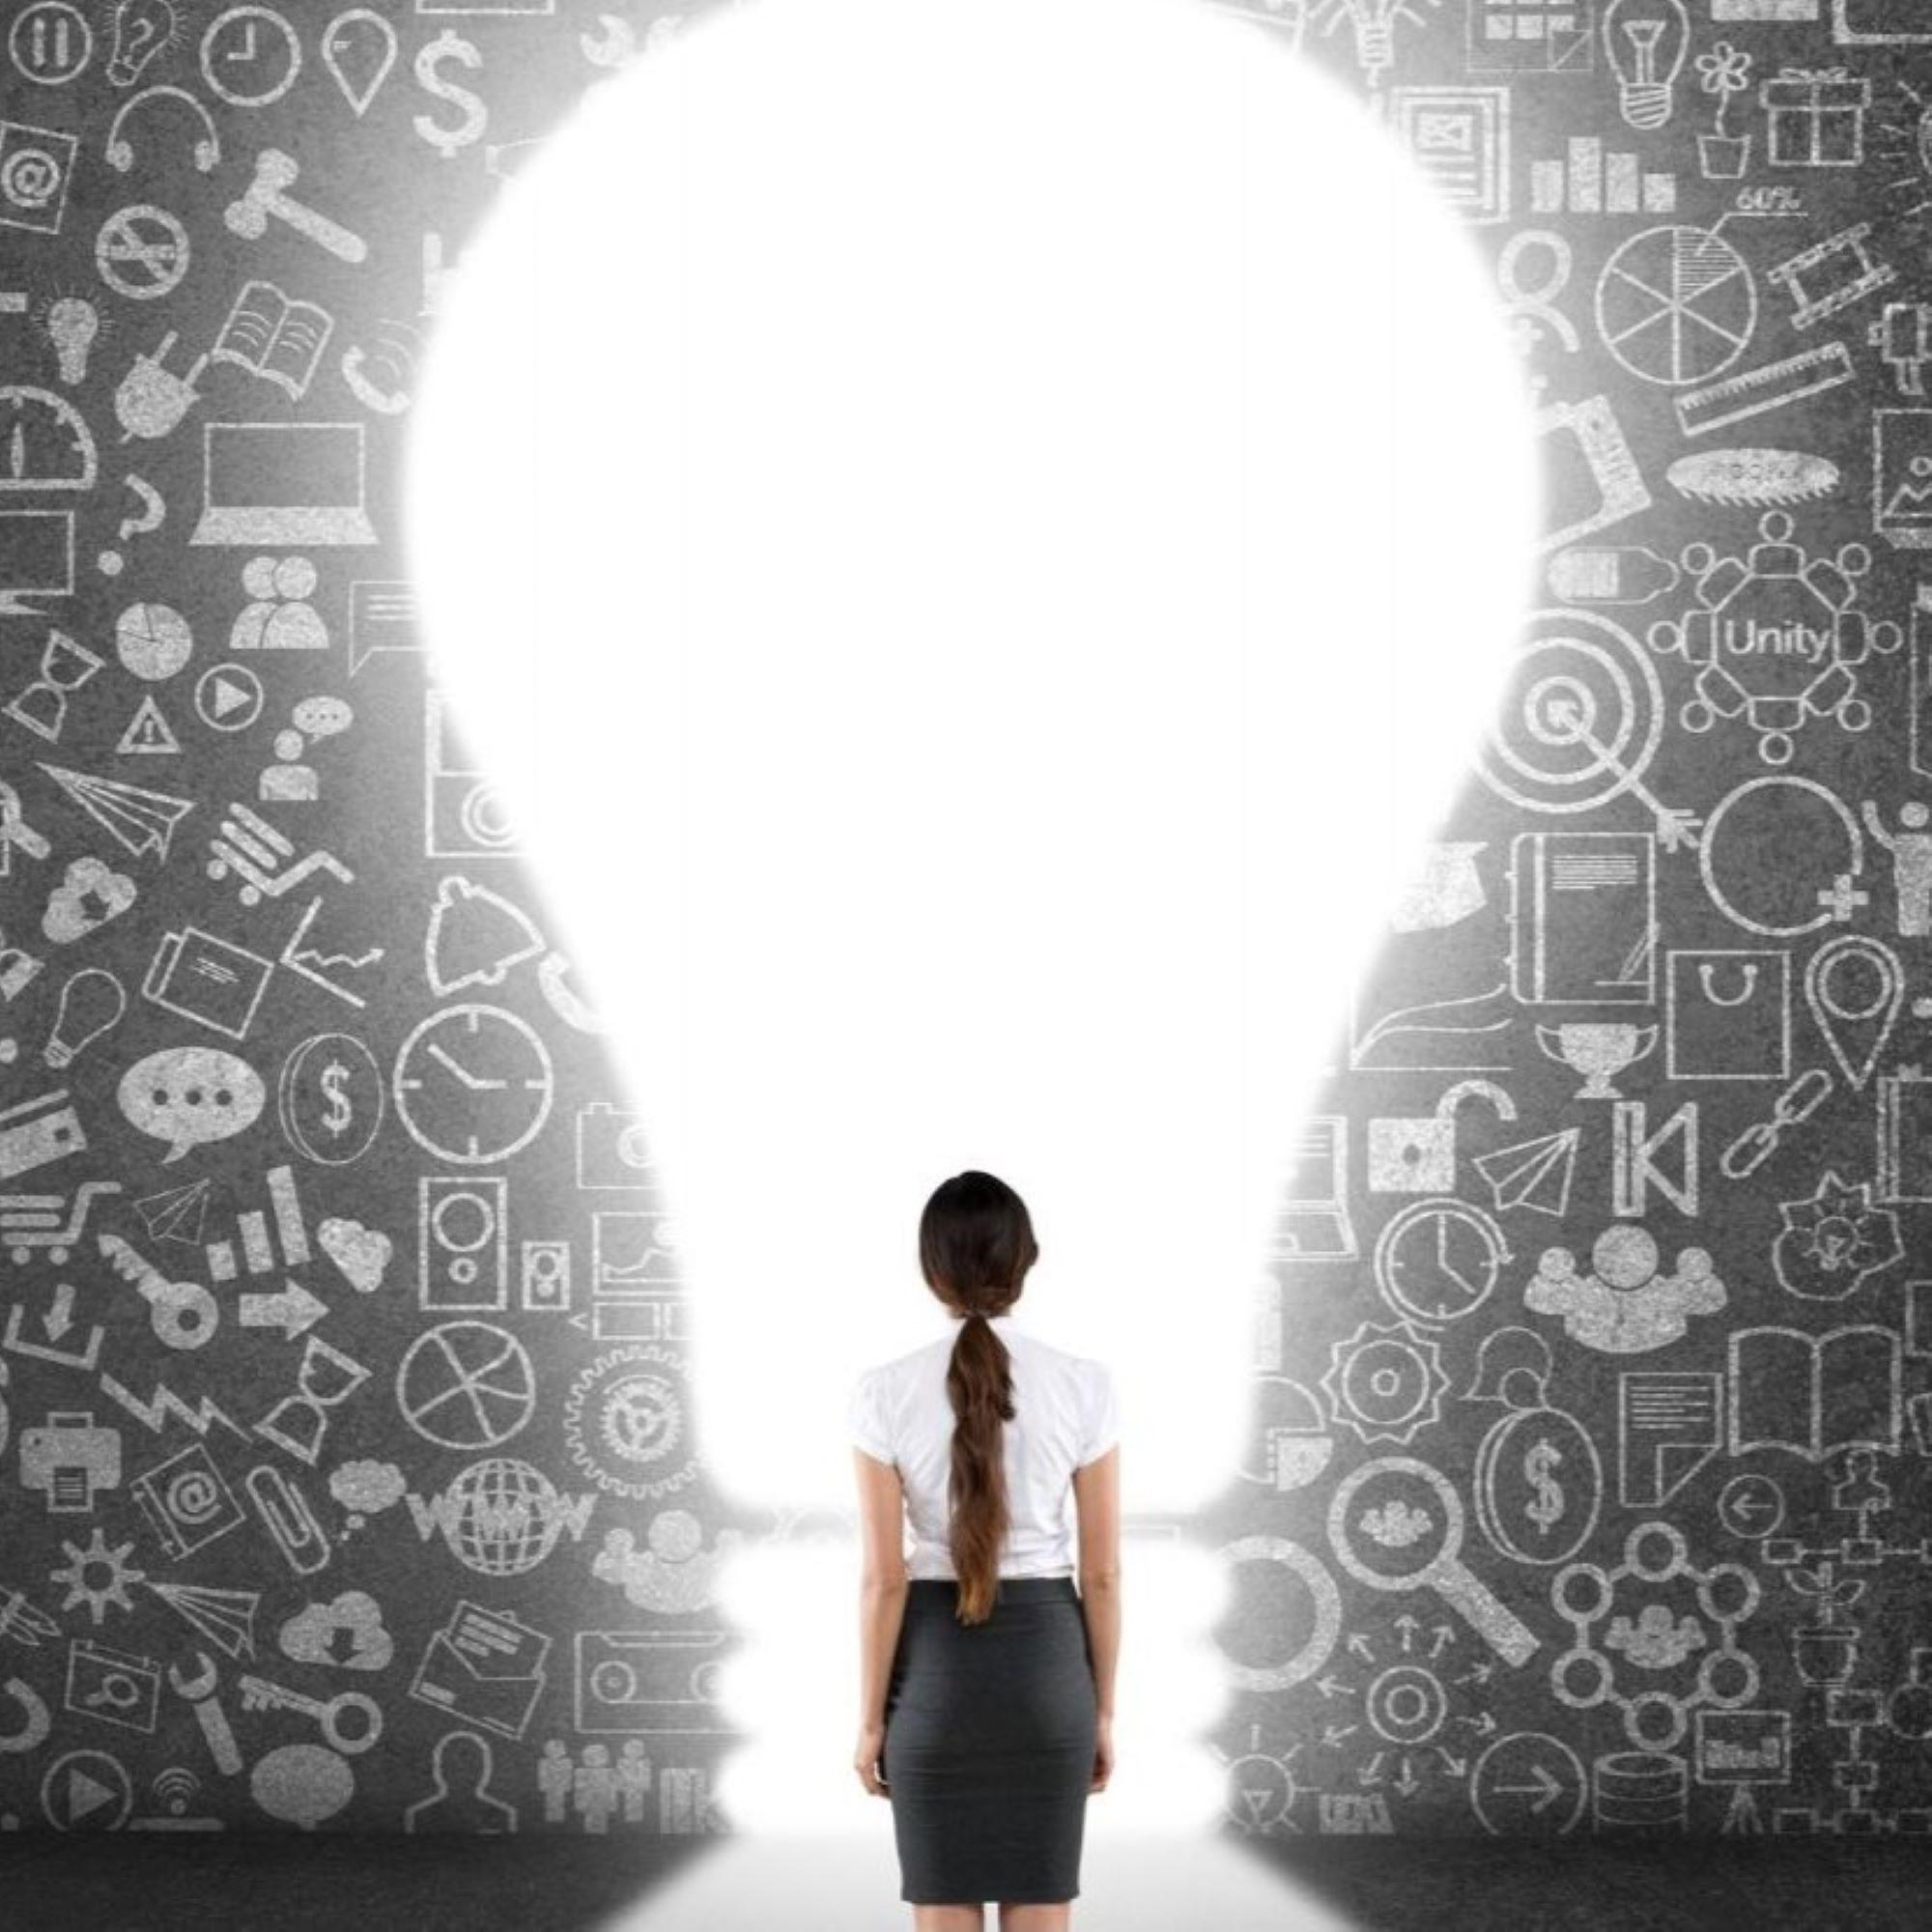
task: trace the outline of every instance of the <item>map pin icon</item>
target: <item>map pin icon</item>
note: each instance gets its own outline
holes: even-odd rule
[[[395,29],[386,18],[368,8],[352,8],[337,15],[325,30],[320,50],[322,62],[358,118],[366,112],[397,60],[398,44]]]
[[[1805,996],[1827,1045],[1855,1091],[1862,1091],[1889,1038],[1905,997],[1905,977],[1896,955],[1881,942],[1863,935],[1841,935],[1819,949],[1806,963]]]

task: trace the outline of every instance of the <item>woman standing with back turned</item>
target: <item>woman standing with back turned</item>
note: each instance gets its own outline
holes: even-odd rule
[[[1113,1769],[1112,1714],[1121,1625],[1117,1397],[1104,1364],[1057,1350],[1017,1326],[1014,1307],[1038,1250],[1023,1200],[996,1176],[969,1169],[942,1182],[925,1205],[918,1236],[922,1273],[959,1329],[865,1374],[851,1392],[849,1419],[860,1481],[863,1544],[861,1726],[854,1765],[867,1791],[891,1800],[904,1900],[913,1903],[916,1932],[980,1932],[985,1901],[998,1903],[1001,1932],[1065,1932],[1077,1893],[1087,1797],[1105,1788]]]

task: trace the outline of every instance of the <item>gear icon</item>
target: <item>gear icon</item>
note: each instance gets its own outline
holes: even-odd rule
[[[1331,1365],[1320,1378],[1336,1424],[1352,1429],[1364,1442],[1385,1439],[1404,1444],[1440,1420],[1440,1400],[1449,1388],[1435,1342],[1406,1323],[1380,1324],[1363,1321],[1350,1337],[1330,1345]]]
[[[637,1501],[668,1494],[696,1479],[696,1459],[681,1449],[686,1437],[687,1378],[682,1355],[655,1344],[632,1344],[601,1355],[575,1381],[565,1406],[565,1437],[572,1459],[604,1490]]]
[[[146,1573],[127,1562],[134,1546],[131,1541],[109,1549],[100,1526],[95,1525],[89,1545],[83,1549],[63,1539],[62,1547],[71,1561],[68,1567],[50,1570],[48,1579],[67,1583],[69,1591],[60,1606],[64,1611],[85,1602],[96,1627],[101,1625],[110,1603],[130,1613],[133,1607],[127,1585],[144,1580]],[[108,1573],[106,1580],[98,1584],[89,1583],[88,1571],[99,1566]]]

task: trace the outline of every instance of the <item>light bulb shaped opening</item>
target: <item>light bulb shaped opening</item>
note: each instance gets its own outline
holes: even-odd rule
[[[942,1332],[914,1256],[919,1206],[948,1173],[986,1166],[1027,1197],[1042,1242],[1024,1315],[1047,1339],[1110,1361],[1122,1392],[1133,1610],[1119,1702],[1138,1747],[1089,1830],[1177,1826],[1213,1809],[1215,1565],[1174,1532],[1231,1478],[1244,1441],[1254,1297],[1297,1132],[1397,888],[1446,810],[1498,694],[1530,592],[1538,504],[1532,413],[1492,283],[1448,208],[1341,87],[1245,24],[1189,0],[985,0],[969,21],[937,0],[794,0],[702,20],[594,91],[513,181],[449,277],[414,412],[408,525],[434,665],[472,760],[506,788],[557,941],[605,1016],[617,1074],[648,1123],[691,1298],[693,1407],[711,1477],[783,1526],[852,1507],[843,1402],[857,1370]],[[844,1762],[856,1709],[852,1546],[798,1538],[786,1582],[747,1555],[729,1563],[720,1609],[748,1632],[726,1702],[754,1737],[723,1775],[734,1827],[884,1829]]]

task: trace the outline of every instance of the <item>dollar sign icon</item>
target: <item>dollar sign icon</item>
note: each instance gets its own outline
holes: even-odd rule
[[[416,133],[448,159],[479,138],[487,124],[487,107],[475,93],[445,77],[438,69],[445,61],[458,63],[474,71],[483,66],[481,51],[447,28],[426,45],[415,56],[414,71],[418,84],[437,98],[450,102],[463,112],[464,122],[454,129],[444,128],[424,114],[415,115],[412,124]]]
[[[1546,1536],[1562,1516],[1566,1506],[1563,1489],[1553,1480],[1550,1470],[1564,1459],[1548,1437],[1540,1437],[1524,1456],[1521,1466],[1524,1477],[1535,1492],[1534,1499],[1525,1505],[1525,1513]]]
[[[319,1084],[327,1101],[327,1110],[322,1125],[333,1136],[339,1138],[351,1123],[354,1116],[353,1107],[344,1090],[349,1077],[349,1069],[339,1061],[331,1060],[322,1073]]]

